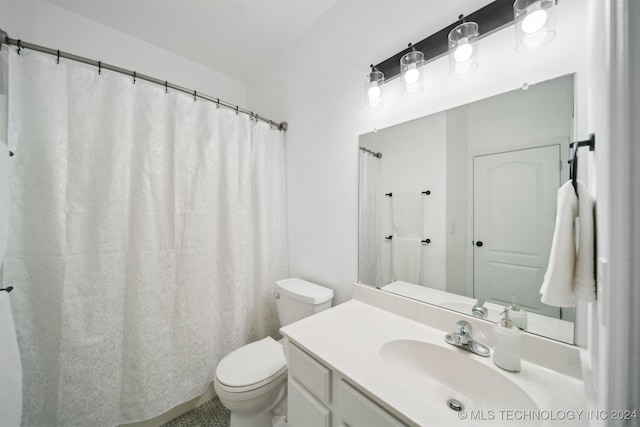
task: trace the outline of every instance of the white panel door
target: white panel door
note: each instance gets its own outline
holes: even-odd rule
[[[559,308],[548,306],[540,302],[539,290],[547,267],[555,221],[556,196],[560,183],[560,145],[548,146],[474,157],[474,267],[474,297],[504,305],[511,305],[512,295],[517,295],[518,301],[526,310],[558,318],[560,314]]]

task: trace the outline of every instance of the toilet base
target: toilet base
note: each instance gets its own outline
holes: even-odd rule
[[[272,427],[286,425],[283,421],[286,413],[286,386],[279,391],[281,395],[270,407],[256,413],[247,413],[231,411],[230,427]]]
[[[271,427],[274,425],[282,426],[282,417],[286,415],[287,383],[286,381],[287,377],[286,372],[283,376],[269,385],[264,389],[259,392],[249,393],[254,396],[243,393],[242,396],[232,394],[232,396],[219,389],[220,386],[217,380],[213,384],[218,386],[218,396],[222,404],[229,409],[231,414],[230,423],[230,427]],[[245,401],[244,398],[250,398]]]

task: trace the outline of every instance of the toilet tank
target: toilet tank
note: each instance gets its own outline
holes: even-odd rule
[[[276,281],[276,288],[275,295],[280,323],[283,326],[302,319],[316,313],[330,308],[333,295],[333,290],[295,277]]]

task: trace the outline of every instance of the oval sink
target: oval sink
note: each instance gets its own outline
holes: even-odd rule
[[[462,402],[465,411],[480,410],[538,410],[537,404],[520,387],[506,377],[510,375],[519,375],[499,372],[475,360],[476,355],[454,347],[449,348],[425,342],[410,340],[397,340],[388,342],[381,347],[380,354],[383,363],[392,371],[395,376],[415,388],[415,391],[436,405],[444,405],[447,400],[452,398]]]

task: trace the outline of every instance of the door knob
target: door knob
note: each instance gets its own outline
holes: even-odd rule
[[[481,247],[483,246],[483,242],[481,241],[477,241],[476,244],[476,246]]]

